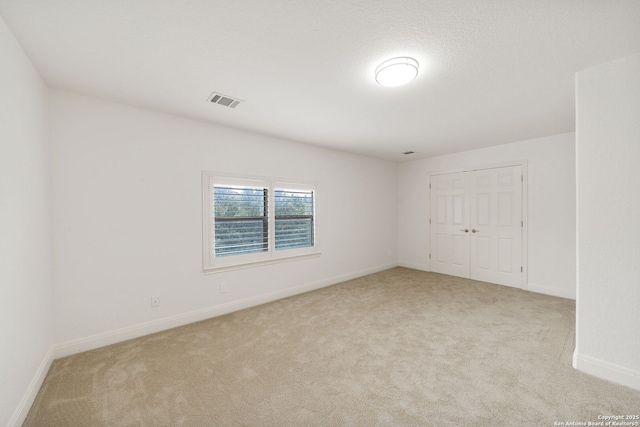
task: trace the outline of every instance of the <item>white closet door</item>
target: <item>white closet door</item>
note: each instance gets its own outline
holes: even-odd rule
[[[468,230],[469,218],[468,174],[464,173],[455,173],[435,176],[431,176],[431,270],[440,273],[464,277],[469,277],[469,234]]]
[[[435,272],[521,288],[522,284],[522,195],[522,166],[511,166],[498,168],[431,176],[431,237],[431,270]]]
[[[521,261],[522,239],[522,199],[521,166],[514,166],[470,172],[470,225],[471,230],[470,249],[470,278],[483,281],[520,288],[522,287]]]

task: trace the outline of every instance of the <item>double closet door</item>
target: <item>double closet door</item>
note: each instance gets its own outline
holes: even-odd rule
[[[430,258],[432,271],[440,273],[515,287],[522,288],[522,234],[523,230],[522,215],[522,165],[437,175],[432,175],[430,181],[431,230],[430,235],[431,251]]]

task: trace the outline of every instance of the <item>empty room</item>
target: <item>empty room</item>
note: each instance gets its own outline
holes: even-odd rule
[[[465,0],[171,1],[116,2],[103,0],[0,0],[0,426],[566,426],[571,425],[640,426],[640,167],[640,2],[636,0],[480,1]]]

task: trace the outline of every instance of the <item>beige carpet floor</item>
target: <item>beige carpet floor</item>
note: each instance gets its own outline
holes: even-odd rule
[[[640,414],[640,392],[582,374],[570,366],[574,340],[575,302],[480,282],[402,268],[396,268],[309,293],[54,361],[24,425],[29,426],[500,426],[554,426],[554,422],[597,422],[599,415]]]

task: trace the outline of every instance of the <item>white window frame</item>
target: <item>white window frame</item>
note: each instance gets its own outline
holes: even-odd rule
[[[319,256],[318,233],[316,208],[317,204],[317,184],[309,182],[295,182],[280,179],[223,174],[211,171],[202,171],[203,228],[203,273],[211,273],[239,269],[280,262]],[[214,234],[215,226],[213,191],[213,185],[223,185],[267,188],[269,193],[268,208],[268,250],[264,252],[220,257],[216,257],[214,248],[215,238]],[[276,189],[283,190],[312,191],[314,204],[313,217],[313,245],[309,247],[275,250],[275,202],[274,195]]]

